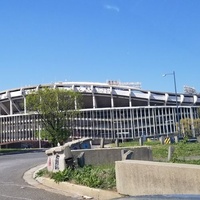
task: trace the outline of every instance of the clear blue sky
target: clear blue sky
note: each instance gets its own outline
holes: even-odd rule
[[[199,0],[0,0],[0,91],[30,85],[36,85],[46,83],[51,83],[61,81],[82,81],[101,82],[105,83],[108,80],[115,80],[123,82],[142,82],[142,89],[174,92],[173,76],[161,77],[165,73],[176,72],[177,88],[178,92],[183,92],[183,86],[186,85],[193,87],[200,92],[200,2]]]

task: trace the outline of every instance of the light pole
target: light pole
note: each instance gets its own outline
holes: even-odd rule
[[[41,129],[39,124],[39,149],[41,149]]]
[[[180,138],[181,133],[180,135],[181,128],[180,130],[180,121],[179,116],[180,118],[179,114],[178,103],[177,97],[177,93],[176,80],[175,71],[171,72],[173,73],[167,73],[162,76],[164,77],[168,75],[173,75],[174,81],[174,85],[176,100],[176,109],[177,117],[176,121],[178,122],[178,135]]]

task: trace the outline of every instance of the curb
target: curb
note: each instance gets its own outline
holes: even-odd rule
[[[72,184],[68,182],[63,182],[57,183],[53,180],[48,178],[43,177],[39,177],[35,178],[38,171],[46,167],[46,163],[35,167],[29,170],[25,173],[23,178],[24,178],[27,183],[36,187],[44,189],[53,191],[53,192],[62,194],[67,196],[78,197],[82,199],[86,199],[105,200],[110,200],[118,198],[125,196],[120,194],[114,191],[110,191],[99,189],[91,188],[84,186],[80,185]]]
[[[39,177],[41,178],[37,178],[37,181],[46,186],[59,190],[67,192],[71,194],[83,197],[85,199],[105,200],[110,200],[116,198],[122,197],[122,195],[121,195],[116,192],[103,190],[99,189],[89,188],[85,186],[78,185],[72,184],[67,182],[55,183],[55,181],[51,179],[43,178]]]

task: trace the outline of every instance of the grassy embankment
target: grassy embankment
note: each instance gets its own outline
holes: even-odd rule
[[[200,159],[200,143],[194,142],[196,143],[190,143],[185,141],[187,140],[182,140],[184,141],[181,141],[177,144],[169,144],[161,145],[159,141],[154,141],[146,142],[145,141],[144,146],[150,146],[152,150],[153,158],[153,160],[158,161],[167,161],[168,154],[168,150],[169,146],[173,146],[175,150],[174,151],[172,159],[170,162],[181,163],[186,163],[200,164],[200,160],[197,159],[199,158]],[[138,146],[138,142],[127,142],[123,143],[120,143],[120,147],[134,146]]]

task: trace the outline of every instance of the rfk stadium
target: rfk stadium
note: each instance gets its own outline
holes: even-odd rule
[[[173,93],[153,91],[143,90],[135,84],[121,83],[114,81],[109,81],[106,83],[77,82],[58,82],[58,83],[24,87],[0,92],[0,145],[17,141],[37,140],[36,134],[39,130],[41,126],[38,114],[31,114],[27,112],[26,105],[26,97],[30,92],[44,87],[59,88],[76,91],[81,93],[83,97],[83,103],[84,107],[80,110],[80,114],[75,120],[75,125],[73,129],[72,137],[86,137],[112,139],[120,138],[125,139],[133,139],[141,137],[141,136],[152,137],[177,133],[179,131],[177,127],[178,122],[183,118],[189,118],[192,120],[198,118],[198,109],[200,105],[200,94]],[[192,128],[192,134],[195,135],[195,130]]]

